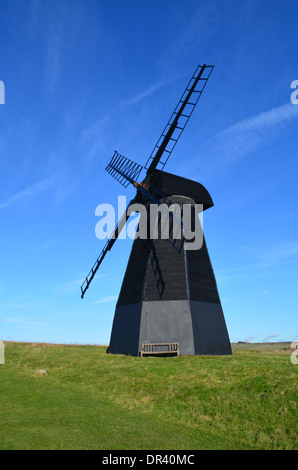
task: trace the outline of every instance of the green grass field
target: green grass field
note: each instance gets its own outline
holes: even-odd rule
[[[69,345],[34,344],[6,342],[5,347],[5,364],[0,366],[0,449],[65,449],[144,450],[255,449],[297,449],[297,380],[298,366],[291,363],[289,352],[283,349],[286,345],[233,345],[233,355],[228,357],[213,356],[166,358],[150,357],[142,358],[108,355],[105,347]],[[47,369],[47,375],[38,375],[39,369]]]

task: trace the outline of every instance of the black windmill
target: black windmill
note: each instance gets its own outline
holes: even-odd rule
[[[203,235],[200,249],[186,249],[186,236],[179,239],[174,234],[174,217],[170,211],[171,226],[166,240],[161,234],[153,239],[149,236],[145,239],[136,236],[132,248],[116,307],[108,353],[137,356],[147,354],[214,355],[224,355],[231,354],[231,347],[214,274]],[[148,210],[153,204],[163,208],[174,204],[182,209],[186,203],[192,209],[191,230],[198,219],[198,205],[204,210],[213,206],[213,201],[204,186],[197,182],[163,171],[165,166],[199,99],[214,67],[200,64],[195,71],[145,165],[146,175],[141,183],[137,182],[143,167],[122,156],[116,150],[106,170],[126,188],[131,183],[136,189],[136,196],[129,204],[126,210],[81,287],[81,297],[83,298],[106,254],[110,251],[131,213],[131,209],[135,203],[142,203]],[[181,222],[182,234],[185,230],[183,214]],[[160,222],[156,223],[160,233]]]

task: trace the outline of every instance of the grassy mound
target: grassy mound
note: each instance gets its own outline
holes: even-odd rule
[[[213,356],[166,358],[150,357],[142,358],[108,355],[105,347],[89,346],[16,343],[5,343],[5,365],[0,365],[0,449],[78,449],[131,450],[254,449],[296,449],[297,383],[298,366],[291,363],[290,354],[281,346],[257,348],[251,350],[234,344],[232,356],[223,357]]]

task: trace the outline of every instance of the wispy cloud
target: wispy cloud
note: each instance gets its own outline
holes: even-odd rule
[[[275,333],[271,334],[269,334],[265,339],[264,337],[263,342],[268,342],[268,341],[276,338],[279,337],[279,334]]]
[[[59,66],[61,51],[61,45],[60,47],[61,39],[61,23],[56,21],[56,26],[51,31],[47,46],[46,62],[45,71],[46,88],[48,95],[49,99],[53,93],[59,77],[60,71],[60,66]]]
[[[260,149],[273,143],[278,137],[286,124],[298,118],[298,106],[293,106],[290,102],[269,111],[259,113],[259,114],[248,118],[237,123],[229,127],[204,143],[197,151],[204,154],[208,154],[213,160],[214,164],[219,166],[235,162]]]
[[[117,300],[118,296],[119,295],[114,295],[112,296],[104,297],[96,301],[93,302],[96,304],[111,302]]]
[[[240,279],[255,278],[259,276],[263,278],[264,274],[264,270],[267,270],[268,275],[281,277],[281,268],[285,268],[286,272],[294,266],[294,263],[297,263],[298,253],[298,241],[288,241],[274,246],[261,246],[253,245],[245,248],[251,256],[249,258],[252,262],[238,266],[216,270],[216,277],[219,282],[233,282]],[[265,289],[254,294],[253,300],[263,301],[261,300],[270,293]]]
[[[71,294],[72,293],[80,287],[83,283],[85,279],[86,278],[80,278],[60,285],[54,288],[55,291],[63,295]],[[97,274],[95,278],[94,277],[94,281],[97,279],[101,279],[107,276],[106,274]]]
[[[36,196],[44,192],[53,188],[57,178],[57,175],[54,175],[46,179],[40,181],[29,186],[15,194],[11,196],[5,201],[0,204],[0,210],[8,207],[18,202],[27,198]]]
[[[148,89],[142,91],[127,99],[120,102],[114,109],[116,110],[122,107],[137,103],[149,96],[155,92],[163,86],[168,83],[169,80],[162,80],[148,88]]]
[[[48,241],[41,245],[36,246],[32,248],[32,252],[37,252],[47,250],[47,249],[52,247],[53,246],[53,242],[52,241]]]
[[[75,290],[79,288],[79,286],[81,286],[84,281],[83,277],[82,279],[78,279],[73,281],[62,284],[54,288],[55,291],[61,294],[66,295],[71,293]]]
[[[36,311],[41,309],[43,304],[39,301],[37,300],[33,300],[29,297],[26,295],[18,295],[12,298],[8,298],[3,296],[3,298],[0,303],[0,310],[4,311],[5,310],[19,310]],[[6,290],[7,292],[7,289],[5,289],[4,294]]]
[[[82,132],[80,140],[82,144],[88,147],[88,151],[84,158],[87,162],[92,160],[95,155],[107,148],[110,137],[110,131],[114,119],[119,111],[124,109],[129,106],[138,104],[141,101],[154,93],[166,84],[170,80],[166,79],[167,80],[162,80],[128,98],[121,101],[115,106],[111,108],[99,119],[93,123],[86,129]]]
[[[43,38],[45,39],[44,50],[45,52],[44,57],[45,61],[44,72],[46,99],[50,102],[59,82],[61,72],[64,62],[63,63],[65,45],[68,41],[69,37],[72,33],[72,18],[76,13],[76,7],[68,5],[67,2],[57,2],[57,4],[52,5],[49,7],[44,5],[43,8],[38,7],[40,11],[36,13],[39,17],[38,25],[43,24],[44,29],[43,34]],[[41,23],[41,17],[44,22]]]
[[[186,57],[197,53],[199,47],[202,48],[203,44],[209,44],[209,49],[210,51],[211,38],[222,28],[223,22],[223,17],[230,14],[232,7],[226,4],[229,2],[216,2],[216,6],[213,2],[197,2],[198,4],[197,10],[192,15],[187,22],[185,27],[179,30],[173,41],[163,53],[160,58],[160,67],[167,71],[173,69],[181,59],[185,60]]]
[[[12,324],[17,327],[28,327],[41,326],[45,326],[46,324],[45,322],[37,321],[36,320],[31,318],[17,317],[10,317],[12,318],[7,318],[2,320],[3,322]]]
[[[288,212],[275,214],[267,217],[263,216],[262,215],[262,219],[258,221],[254,221],[254,227],[266,226],[280,223],[287,219],[289,219],[296,218],[298,215],[298,211],[291,211],[293,212]]]
[[[267,267],[279,264],[285,262],[294,258],[297,258],[298,254],[298,241],[288,241],[290,242],[285,242],[272,248],[267,248],[266,250],[262,250],[260,257],[260,266]]]

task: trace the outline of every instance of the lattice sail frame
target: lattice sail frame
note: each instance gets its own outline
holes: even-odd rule
[[[126,188],[131,182],[137,180],[143,168],[144,167],[136,163],[120,154],[115,150],[112,158],[105,170],[112,176],[121,184]]]
[[[159,168],[162,171],[176,145],[192,114],[200,98],[208,80],[214,67],[213,65],[199,65],[195,71],[174,110],[170,118],[145,165],[145,169],[149,169],[152,162],[153,162],[167,135],[174,123],[175,119],[179,121],[175,125],[174,131],[162,152],[165,157],[163,161],[159,160],[158,162]]]

